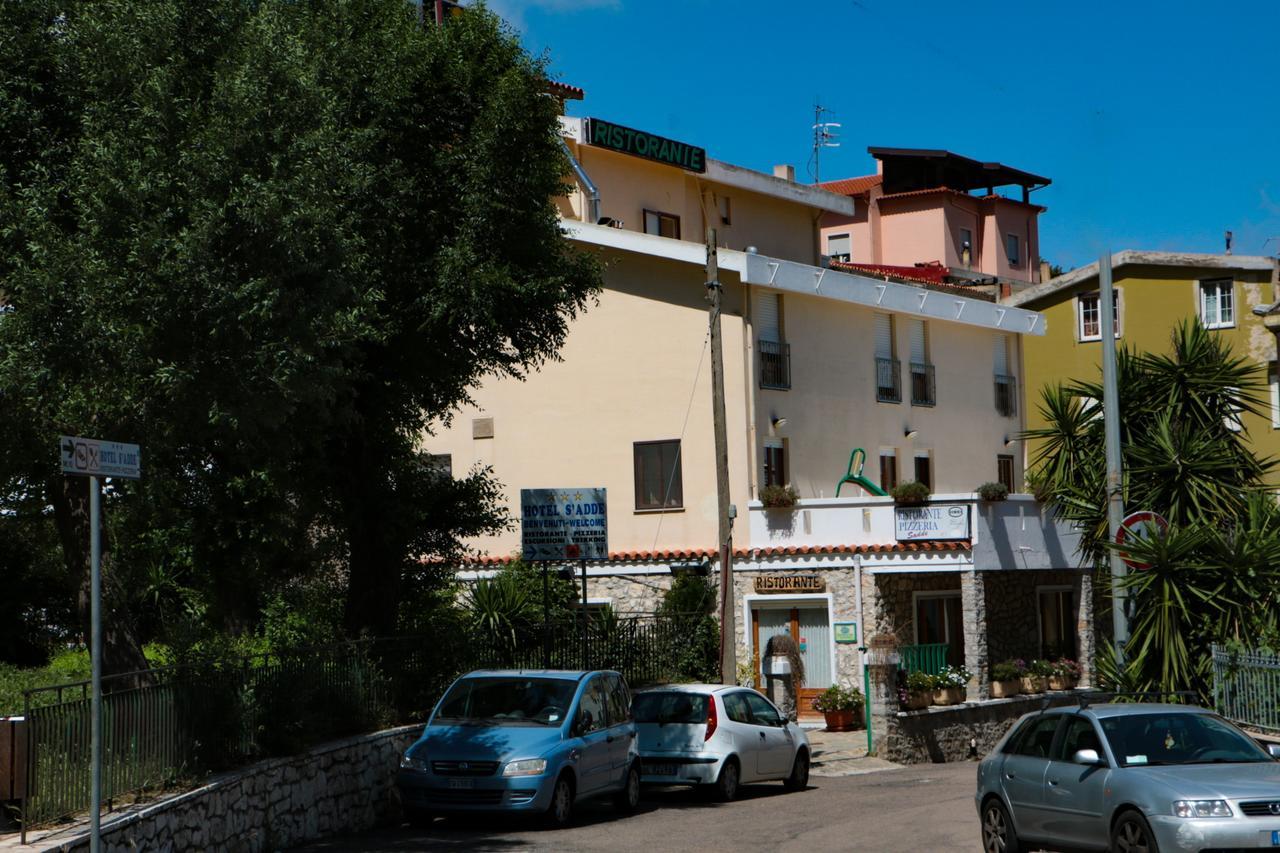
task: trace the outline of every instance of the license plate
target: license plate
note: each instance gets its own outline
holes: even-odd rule
[[[448,781],[448,788],[453,789],[472,789],[474,786],[474,780],[465,778],[450,778]]]
[[[648,774],[659,776],[677,776],[677,765],[671,764],[651,764],[646,767]]]
[[[1270,845],[1274,847],[1280,847],[1280,830],[1274,830],[1269,832]],[[1264,837],[1268,835],[1264,832]]]

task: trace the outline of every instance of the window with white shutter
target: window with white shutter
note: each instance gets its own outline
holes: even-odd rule
[[[757,332],[757,343],[759,354],[760,388],[785,390],[790,388],[789,344],[784,342],[782,323],[782,295],[775,293],[761,292],[756,295],[754,320]]]
[[[1010,343],[1008,335],[997,334],[994,339],[993,355],[995,406],[998,413],[1008,418],[1016,414],[1016,394],[1015,381],[1010,370]]]
[[[934,367],[930,362],[928,348],[928,327],[924,320],[912,319],[908,321],[910,357],[911,389],[912,405],[935,406],[935,386]]]
[[[846,233],[829,235],[827,242],[827,255],[833,259],[847,261],[851,259],[851,239],[850,234]]]
[[[1280,362],[1272,363],[1269,375],[1270,405],[1271,421],[1273,428],[1280,429]]]
[[[877,401],[898,403],[902,400],[901,389],[900,365],[895,356],[895,351],[892,315],[877,313],[874,315],[875,359],[877,388]]]

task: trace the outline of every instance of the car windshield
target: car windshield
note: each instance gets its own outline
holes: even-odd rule
[[[557,726],[565,719],[577,685],[575,681],[564,679],[517,677],[490,677],[486,678],[467,678],[456,682],[441,702],[439,710],[433,722],[515,725],[535,724]]]
[[[1271,758],[1258,744],[1226,721],[1214,715],[1190,713],[1141,713],[1106,717],[1101,720],[1102,729],[1113,752],[1121,766],[1174,765],[1269,762]]]
[[[707,704],[711,701],[710,697],[681,691],[653,691],[636,694],[633,700],[632,711],[636,723],[683,724],[704,724],[707,719]]]

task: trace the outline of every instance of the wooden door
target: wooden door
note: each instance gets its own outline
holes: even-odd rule
[[[761,669],[761,659],[763,652],[760,634],[760,611],[753,608],[751,613],[752,647],[755,651],[755,684],[757,689],[763,691],[764,681]],[[822,714],[812,708],[812,702],[825,688],[812,688],[803,686],[799,689],[797,700],[799,718],[822,718]],[[798,608],[791,608],[788,613],[788,633],[798,645],[801,640]]]

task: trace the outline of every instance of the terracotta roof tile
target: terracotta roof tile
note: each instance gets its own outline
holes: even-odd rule
[[[551,94],[566,100],[583,100],[585,96],[585,91],[581,88],[557,81],[548,81],[548,88]]]
[[[881,175],[875,174],[819,183],[817,186],[821,189],[840,195],[855,196],[867,194],[873,187],[881,185],[883,179]]]
[[[777,546],[765,548],[735,549],[734,557],[756,559],[775,556],[820,555],[958,551],[967,550],[972,546],[968,540],[949,540],[945,541],[923,541],[850,545]],[[714,561],[718,556],[718,549],[708,548],[689,549],[635,550],[610,552],[609,562],[657,562],[706,558]],[[491,567],[501,566],[513,561],[514,555],[491,556],[482,555],[464,559],[463,563],[468,566]]]

